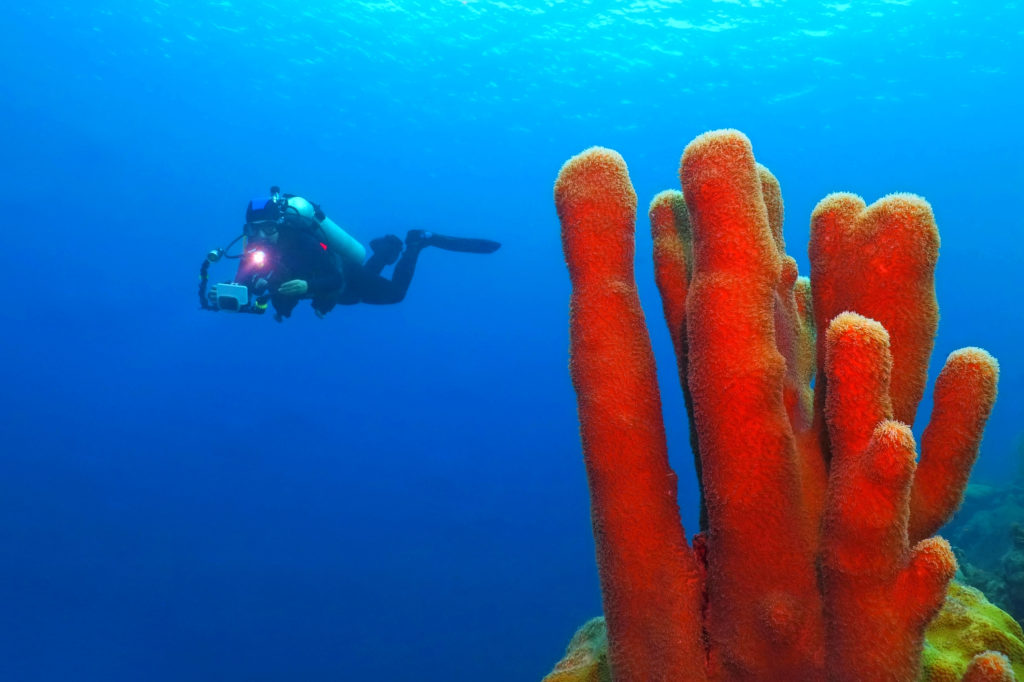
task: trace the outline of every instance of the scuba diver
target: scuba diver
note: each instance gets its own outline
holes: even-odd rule
[[[276,186],[271,188],[271,197],[249,201],[243,233],[227,246],[210,251],[200,270],[200,304],[204,309],[263,314],[269,304],[273,305],[277,322],[289,317],[300,300],[310,300],[314,311],[321,318],[336,306],[360,303],[393,304],[403,300],[411,282],[419,255],[423,248],[432,246],[446,250],[473,253],[493,253],[501,244],[490,240],[446,236],[422,230],[409,230],[404,242],[394,234],[371,240],[372,255],[367,259],[365,247],[323,213],[319,206],[301,197],[282,193]],[[240,259],[233,282],[221,282],[206,292],[208,266],[224,257]],[[238,240],[243,240],[242,253],[235,255],[227,253]],[[381,276],[382,268],[394,264],[391,279]]]

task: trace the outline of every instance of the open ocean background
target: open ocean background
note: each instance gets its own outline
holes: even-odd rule
[[[943,242],[936,280],[942,314],[931,379],[950,350],[982,345],[1002,363],[1000,393],[974,479],[999,483],[1015,475],[1024,420],[1023,212],[1024,6],[1017,1],[883,0],[824,3],[762,0],[591,2],[462,1],[42,1],[8,6],[0,49],[1,187],[5,291],[0,338],[0,679],[18,681],[539,680],[561,656],[575,628],[600,610],[587,492],[567,362],[568,288],[551,188],[562,162],[593,144],[613,147],[626,158],[639,199],[637,274],[657,355],[670,443],[688,533],[696,527],[696,503],[681,395],[652,273],[646,206],[659,190],[678,187],[678,160],[687,141],[710,128],[739,127],[783,185],[787,245],[805,275],[809,212],[829,191],[855,191],[870,202],[894,190],[923,194],[934,206]],[[340,307],[322,321],[304,304],[281,326],[268,317],[211,314],[197,309],[197,270],[206,252],[238,234],[247,201],[274,184],[319,203],[360,241],[416,228],[503,241],[493,256],[425,250],[407,299],[401,305]],[[234,265],[211,267],[212,281],[231,278]],[[919,435],[931,407],[924,403],[915,430]]]

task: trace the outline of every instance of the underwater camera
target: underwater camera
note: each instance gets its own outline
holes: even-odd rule
[[[245,285],[233,283],[218,283],[212,287],[208,295],[209,302],[219,310],[233,312],[240,312],[248,306],[249,302],[249,293],[248,289]]]
[[[210,311],[264,314],[270,297],[267,281],[272,273],[266,271],[270,260],[263,249],[255,249],[235,255],[227,254],[230,246],[212,250],[203,261],[200,270],[199,294],[200,308]],[[208,266],[225,258],[240,259],[238,279],[256,279],[253,288],[237,282],[222,282],[208,286]]]

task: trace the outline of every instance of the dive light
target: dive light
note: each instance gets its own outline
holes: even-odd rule
[[[243,268],[251,273],[263,270],[271,261],[265,249],[258,248],[236,255],[227,252],[241,236],[226,247],[214,249],[208,252],[200,269],[199,297],[201,307],[205,310],[264,314],[269,296],[267,279],[271,273],[267,273],[255,282],[252,291],[247,285],[234,282],[222,282],[208,286],[208,269],[211,264],[219,262],[223,258],[242,259]]]

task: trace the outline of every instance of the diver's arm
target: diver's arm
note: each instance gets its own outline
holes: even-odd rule
[[[288,296],[305,297],[315,297],[322,294],[335,292],[340,289],[344,283],[344,279],[342,275],[334,270],[327,274],[310,277],[306,279],[295,279],[284,282],[277,289],[278,293]]]
[[[309,294],[316,295],[327,293],[340,289],[344,283],[344,278],[342,274],[336,270],[332,269],[328,272],[319,274],[307,280]]]
[[[314,296],[338,291],[345,285],[345,279],[341,262],[333,253],[325,250],[320,254],[321,258],[315,272],[307,279],[308,293]]]

